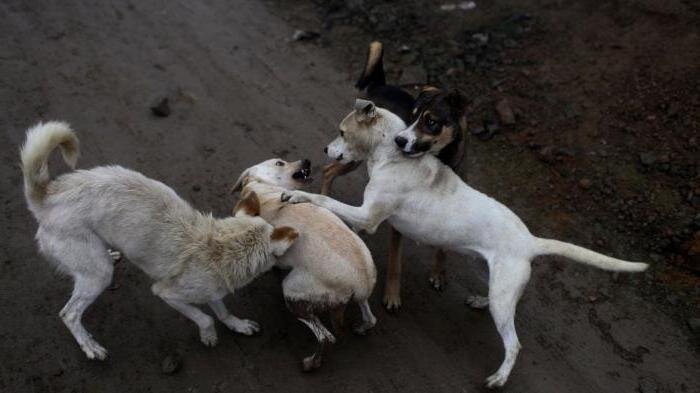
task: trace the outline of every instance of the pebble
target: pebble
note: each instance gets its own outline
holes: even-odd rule
[[[171,113],[171,109],[169,105],[169,101],[167,97],[163,97],[165,98],[160,99],[157,104],[154,105],[150,108],[153,114],[159,117],[168,117]]]
[[[182,365],[180,359],[176,356],[171,355],[164,358],[162,362],[161,367],[163,373],[168,375],[172,375],[179,371]]]
[[[292,37],[292,41],[300,41],[316,39],[317,38],[321,36],[318,32],[302,30],[297,30],[293,33]]]
[[[579,181],[579,185],[582,189],[586,189],[586,190],[590,188],[592,184],[591,180],[587,178],[584,178]]]
[[[501,123],[506,125],[510,125],[515,124],[515,116],[513,111],[507,99],[501,99],[496,105],[496,110],[499,116]]]

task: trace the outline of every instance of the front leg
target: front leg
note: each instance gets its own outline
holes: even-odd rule
[[[326,196],[297,190],[283,192],[281,196],[282,201],[294,204],[299,203],[309,202],[320,207],[326,208],[355,228],[364,230],[370,234],[375,233],[378,226],[391,214],[392,206],[386,202],[379,203],[374,199],[365,197],[365,201],[362,206],[356,207],[345,204]]]
[[[226,307],[222,299],[209,301],[209,305],[215,313],[218,319],[228,327],[229,329],[241,334],[248,335],[252,335],[256,333],[260,330],[260,325],[254,321],[245,319],[241,319],[230,313]]]

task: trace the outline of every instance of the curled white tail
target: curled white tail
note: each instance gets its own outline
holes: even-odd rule
[[[43,201],[50,178],[47,161],[52,151],[59,146],[64,160],[71,169],[75,168],[79,154],[79,142],[75,134],[67,123],[51,121],[53,122],[41,123],[27,130],[25,143],[20,150],[21,165],[24,178],[25,195],[30,208],[39,204]]]
[[[535,255],[559,255],[573,260],[577,262],[593,266],[605,270],[623,272],[640,272],[648,269],[648,264],[637,262],[631,262],[609,257],[585,248],[557,240],[537,238]]]

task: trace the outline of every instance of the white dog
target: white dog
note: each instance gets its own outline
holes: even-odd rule
[[[505,358],[499,369],[485,381],[488,387],[504,386],[513,367],[520,348],[514,325],[514,317],[517,303],[530,276],[530,261],[536,256],[550,254],[563,256],[575,261],[611,271],[639,272],[648,268],[647,264],[622,261],[567,243],[533,236],[521,220],[504,205],[465,184],[455,173],[433,156],[428,154],[415,158],[406,157],[396,146],[394,140],[399,134],[411,141],[410,129],[396,115],[365,100],[357,100],[355,108],[340,124],[341,135],[329,145],[328,152],[342,152],[342,161],[367,160],[370,179],[366,187],[362,206],[355,207],[344,204],[325,196],[295,190],[282,196],[292,203],[308,202],[327,208],[355,227],[373,233],[385,219],[400,232],[416,241],[465,254],[475,252],[485,258],[489,267],[489,298],[473,299],[474,306],[488,306],[505,347]]]
[[[253,192],[258,195],[261,205],[260,216],[275,226],[292,226],[302,233],[296,243],[277,261],[280,267],[292,269],[281,284],[288,309],[313,332],[318,342],[317,352],[303,360],[303,370],[309,371],[320,367],[325,346],[335,341],[335,337],[323,325],[317,315],[329,311],[335,312],[334,324],[337,331],[343,328],[345,308],[350,299],[358,303],[362,316],[362,323],[355,326],[354,331],[359,334],[363,334],[375,325],[376,321],[368,302],[376,281],[376,271],[371,254],[362,240],[337,217],[327,210],[310,204],[289,205],[280,201],[283,191],[293,190],[310,181],[310,162],[306,160],[291,163],[280,159],[270,159],[245,170],[234,186],[234,190],[241,190],[243,198]]]
[[[215,346],[217,339],[213,319],[189,303],[208,303],[222,322],[230,329],[249,336],[260,328],[254,321],[240,319],[229,313],[222,300],[225,295],[243,286],[275,264],[273,255],[280,256],[292,245],[298,234],[290,228],[274,228],[260,217],[255,217],[258,203],[254,194],[240,205],[234,218],[218,219],[199,213],[167,186],[133,171],[117,166],[99,167],[89,170],[77,170],[50,180],[47,162],[50,153],[57,147],[61,148],[65,162],[74,169],[79,153],[77,137],[66,123],[50,122],[28,129],[26,141],[20,152],[27,203],[39,224],[36,236],[40,250],[60,271],[74,278],[73,294],[59,315],[89,359],[104,359],[108,352],[90,336],[81,323],[82,313],[112,281],[113,261],[107,251],[108,246],[118,249],[131,261],[155,280],[151,291],[198,325],[202,343]]]

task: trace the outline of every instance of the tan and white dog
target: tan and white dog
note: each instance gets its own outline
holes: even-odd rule
[[[370,179],[365,189],[362,206],[356,207],[344,204],[326,196],[297,191],[285,193],[282,198],[292,203],[309,202],[328,209],[356,228],[372,234],[385,219],[401,233],[416,241],[464,254],[477,253],[486,260],[490,271],[488,298],[477,298],[472,301],[474,306],[489,307],[497,329],[502,338],[505,349],[505,358],[499,369],[485,381],[488,387],[499,387],[505,384],[516,360],[520,347],[514,324],[516,305],[529,279],[531,270],[530,262],[535,256],[552,254],[610,271],[639,272],[648,268],[647,264],[622,261],[565,242],[535,237],[515,214],[504,205],[467,185],[450,169],[429,153],[413,158],[396,147],[396,136],[411,137],[405,123],[393,113],[364,100],[357,100],[354,110],[340,124],[341,136],[332,142],[333,148],[343,150],[343,160],[367,160]]]
[[[47,163],[50,153],[59,146],[67,164],[74,169],[79,153],[78,138],[66,123],[48,122],[28,129],[26,142],[20,150],[26,200],[39,225],[36,235],[40,252],[50,260],[59,271],[72,277],[75,285],[71,297],[59,315],[89,359],[105,359],[107,350],[96,342],[81,323],[83,313],[112,281],[113,261],[107,251],[108,247],[117,249],[154,280],[151,291],[198,326],[201,340],[206,346],[216,345],[217,337],[213,319],[191,304],[208,303],[219,319],[230,329],[249,336],[260,329],[256,322],[237,318],[228,311],[222,300],[226,295],[243,286],[274,265],[276,256],[281,256],[293,243],[299,234],[289,227],[275,228],[257,215],[259,202],[254,194],[240,204],[234,217],[219,219],[198,212],[166,185],[120,166],[104,166],[86,170],[78,170],[50,179]]]
[[[310,181],[310,164],[308,160],[289,162],[279,159],[270,159],[245,170],[235,184],[233,190],[240,190],[243,198],[255,192],[260,200],[260,215],[274,226],[292,226],[300,231],[301,235],[294,245],[278,261],[278,266],[292,270],[285,278],[282,285],[287,308],[314,333],[318,343],[317,351],[303,360],[303,370],[309,371],[320,367],[325,347],[335,341],[335,337],[319,320],[318,315],[327,312],[334,312],[333,320],[336,330],[343,328],[345,306],[352,300],[360,306],[362,321],[353,328],[356,333],[363,334],[374,326],[376,321],[368,302],[376,281],[376,271],[371,254],[362,240],[337,217],[326,209],[309,204],[290,205],[280,201],[283,192],[296,189]]]

